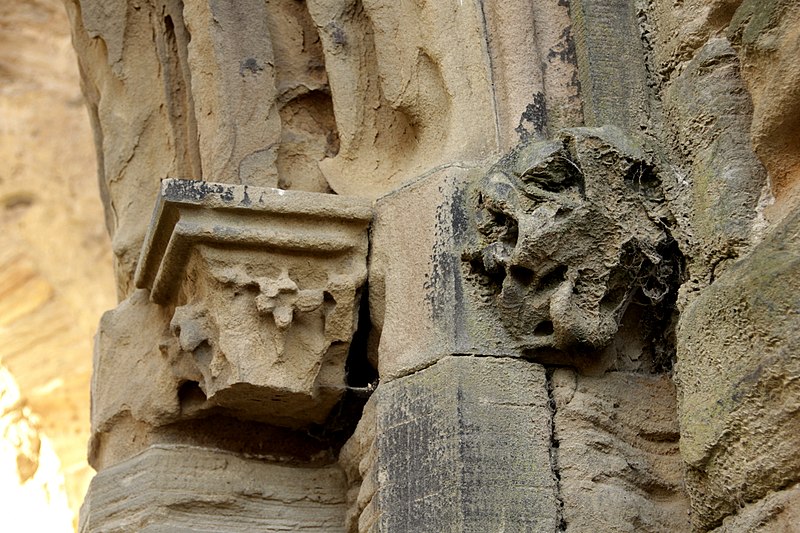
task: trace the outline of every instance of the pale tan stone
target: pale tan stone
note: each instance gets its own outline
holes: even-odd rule
[[[339,133],[340,149],[336,157],[323,161],[322,168],[333,190],[340,194],[361,195],[374,198],[434,167],[467,157],[476,159],[498,149],[498,135],[491,82],[491,68],[486,50],[485,28],[479,1],[408,3],[379,0],[360,2],[352,0],[313,0],[308,3],[311,15],[320,31]]]
[[[367,228],[373,214],[369,202],[361,199],[314,193],[181,180],[165,180],[137,270],[136,285],[150,290],[150,299],[168,309],[173,340],[165,340],[164,354],[176,364],[196,369],[187,376],[175,370],[184,381],[197,381],[207,400],[238,412],[240,417],[285,425],[304,425],[310,422],[322,423],[345,389],[345,364],[349,345],[356,328],[361,285],[366,281]]]
[[[372,501],[377,488],[377,472],[375,460],[377,456],[375,445],[375,436],[377,424],[376,415],[376,403],[374,395],[367,401],[355,431],[341,449],[338,460],[346,475],[348,487],[347,496],[347,513],[345,522],[348,533],[357,533],[361,531],[367,531],[368,527],[359,527],[362,522],[373,522],[374,518],[365,511]]]
[[[64,518],[60,506],[66,493],[77,524],[77,512],[93,472],[86,461],[86,444],[89,433],[89,383],[91,375],[91,339],[101,313],[115,304],[111,249],[103,221],[103,207],[97,192],[96,163],[91,129],[83,102],[74,48],[70,44],[69,23],[61,0],[21,1],[0,1],[0,213],[0,361],[14,377],[27,408],[37,420],[37,431],[50,443],[40,452],[47,457],[35,481],[21,488],[21,493],[4,498],[3,511],[8,511],[0,529],[9,531],[50,530],[46,521]],[[27,512],[15,503],[38,492],[44,502],[41,483],[49,483],[54,506],[50,515],[44,510]],[[49,477],[60,471],[61,487]],[[27,514],[31,523],[14,522]],[[14,482],[15,478],[1,474],[2,481]],[[67,517],[64,528],[71,527]]]
[[[791,0],[764,2],[744,1],[735,14],[727,33],[739,50],[741,59],[742,77],[753,100],[753,107],[751,135],[753,147],[769,173],[771,188],[782,212],[794,209],[788,198],[797,199],[800,180],[800,141],[797,133],[800,125],[800,63],[796,60],[800,54],[800,6]]]
[[[80,532],[175,532],[179,531],[228,532],[309,531],[331,533],[344,532],[345,480],[342,471],[336,466],[316,468],[297,468],[269,463],[254,457],[247,458],[231,453],[190,446],[161,446],[152,447],[124,462],[102,471],[93,480],[82,511]]]
[[[188,44],[188,61],[191,74],[191,88],[195,109],[202,174],[207,179],[219,182],[247,184],[261,186],[278,186],[278,173],[276,163],[280,134],[280,118],[276,103],[275,62],[267,19],[267,5],[262,0],[229,2],[210,0],[186,3],[183,15],[191,40]]]
[[[596,377],[582,376],[568,369],[556,369],[552,378],[552,394],[555,401],[554,434],[558,447],[554,449],[555,467],[560,476],[560,498],[563,503],[563,518],[567,532],[601,531],[606,532],[684,532],[690,530],[689,502],[683,486],[683,466],[678,447],[679,434],[677,421],[675,388],[668,376],[615,372]]]
[[[102,3],[85,0],[70,7],[100,148],[103,184],[117,252],[120,295],[131,295],[107,320],[97,387],[96,463],[108,469],[156,442],[199,442],[240,451],[214,427],[245,418],[239,427],[283,440],[287,434],[257,421],[313,431],[348,387],[345,358],[355,328],[359,289],[364,282],[367,214],[358,218],[358,251],[344,268],[337,261],[353,235],[341,239],[339,221],[355,196],[378,198],[369,272],[370,308],[380,376],[374,425],[369,414],[339,455],[348,482],[341,488],[342,518],[352,532],[496,525],[496,512],[519,505],[513,519],[529,525],[540,518],[552,529],[669,531],[689,529],[676,444],[674,394],[667,376],[677,341],[682,457],[687,463],[694,528],[750,527],[773,511],[770,492],[797,482],[795,252],[794,180],[796,95],[795,8],[790,2],[577,0],[567,3],[354,0],[251,3]],[[204,178],[211,199],[159,211],[147,240],[144,223],[161,177]],[[219,185],[230,181],[345,194],[351,198],[286,195],[287,201],[242,210],[248,188]],[[318,465],[331,455],[301,439],[271,457]],[[754,100],[753,140],[773,182],[770,192],[746,136],[752,117],[746,86]],[[454,487],[462,507],[443,504],[436,483]],[[675,287],[684,281],[680,327],[675,335]],[[374,345],[359,341],[354,355],[375,361]],[[595,377],[560,369],[549,374],[538,363],[575,366]],[[766,214],[771,192],[777,195],[784,219]],[[139,293],[130,282],[142,241],[146,248],[139,265]],[[584,117],[592,127],[557,136],[558,127],[580,125]],[[473,489],[506,486],[476,498]],[[141,388],[153,392],[146,400],[134,397]],[[517,492],[519,478],[533,490]]]
[[[796,531],[800,520],[800,487],[795,486],[771,493],[757,502],[745,505],[734,514],[725,518],[721,526],[714,529],[712,533],[792,533]]]

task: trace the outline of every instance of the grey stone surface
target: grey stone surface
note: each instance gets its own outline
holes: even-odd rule
[[[637,131],[646,124],[649,111],[644,49],[638,25],[634,0],[572,0],[570,4],[579,75],[585,122],[587,126],[600,126],[612,124],[629,131]]]
[[[688,216],[693,249],[689,255],[692,259],[691,275],[704,285],[719,275],[731,260],[746,251],[749,245],[758,201],[766,182],[766,170],[754,154],[749,136],[753,104],[739,75],[739,62],[735,51],[725,38],[713,38],[706,43],[673,81],[665,93],[665,109],[674,138],[675,147],[683,162],[688,163],[688,173],[685,178],[691,185],[691,193],[683,195],[676,194],[671,207],[682,216]],[[681,186],[669,182],[671,192],[677,192]]]
[[[369,530],[389,533],[419,531],[465,532],[514,531],[554,531],[557,525],[556,480],[550,466],[550,412],[543,366],[509,358],[446,357],[425,370],[380,386],[376,393],[377,445],[377,521]]]
[[[466,242],[467,215],[463,201],[467,185],[473,176],[471,167],[453,166],[438,170],[378,200],[375,208],[376,214],[372,228],[369,273],[370,312],[376,331],[380,338],[378,366],[382,381],[391,380],[427,366],[444,356],[455,353],[501,355],[514,355],[511,340],[495,317],[495,310],[481,305],[480,290],[464,281],[468,271],[461,258]],[[479,176],[482,170],[474,170]]]
[[[612,372],[596,377],[582,376],[569,369],[556,369],[552,377],[552,394],[555,401],[555,464],[560,477],[560,498],[563,503],[564,531],[576,533],[591,532],[671,533],[690,531],[689,501],[683,485],[683,464],[679,452],[675,386],[667,375],[649,375],[626,372]]]
[[[661,190],[659,169],[646,154],[641,139],[613,127],[563,129],[555,139],[521,146],[494,165],[470,190],[466,202],[470,216],[472,239],[462,258],[469,263],[471,289],[479,288],[482,305],[492,309],[513,341],[512,345],[536,361],[585,366],[592,353],[607,346],[615,337],[626,312],[637,305],[647,309],[646,315],[669,314],[679,281],[681,259],[670,233],[671,220]],[[639,318],[642,330],[647,320]]]

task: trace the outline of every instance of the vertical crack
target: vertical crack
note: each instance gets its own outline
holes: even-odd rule
[[[549,454],[551,473],[555,482],[556,512],[556,533],[566,531],[567,527],[566,521],[563,514],[564,508],[564,504],[561,491],[561,479],[559,463],[559,450],[560,442],[556,435],[555,421],[557,409],[554,393],[553,376],[554,368],[548,367],[546,370],[546,387],[548,398],[548,404],[550,417],[549,421],[550,425],[549,432],[550,441]]]

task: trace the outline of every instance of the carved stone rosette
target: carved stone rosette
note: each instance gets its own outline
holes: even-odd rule
[[[345,363],[356,324],[361,288],[366,279],[367,231],[373,213],[369,202],[359,198],[197,181],[164,179],[136,273],[136,287],[149,289],[152,302],[172,309],[170,328],[173,337],[162,344],[162,351],[189,390],[196,384],[206,399],[195,393],[200,408],[223,407],[239,417],[293,427],[322,422],[341,396],[345,386]]]

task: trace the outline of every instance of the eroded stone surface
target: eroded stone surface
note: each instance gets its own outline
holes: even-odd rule
[[[241,417],[289,425],[322,422],[343,393],[345,366],[349,345],[356,328],[361,287],[366,279],[367,227],[373,214],[368,203],[351,198],[244,186],[228,186],[205,182],[165,180],[137,273],[137,286],[150,289],[151,300],[171,309],[170,329],[175,339],[164,341],[163,351],[178,365],[195,370],[185,375],[177,372],[182,381],[195,381],[208,400],[240,413]]]
[[[613,372],[597,377],[582,376],[568,369],[556,369],[552,377],[552,393],[555,403],[554,436],[559,445],[555,450],[555,463],[560,476],[559,496],[563,504],[564,531],[653,532],[690,531],[689,501],[683,486],[683,466],[678,447],[679,436],[676,412],[675,388],[668,376]]]
[[[779,202],[791,197],[796,197],[796,188],[800,175],[800,143],[797,133],[800,126],[800,65],[797,60],[800,49],[800,5],[790,0],[774,0],[767,2],[745,0],[736,12],[728,29],[728,36],[739,50],[742,68],[742,77],[753,100],[753,108],[751,134],[754,149],[769,172],[772,189]]]
[[[559,139],[521,147],[489,171],[472,192],[467,204],[474,210],[477,247],[466,251],[464,259],[469,262],[488,304],[495,305],[501,322],[523,351],[530,355],[549,349],[566,351],[576,346],[597,350],[607,345],[616,334],[624,313],[637,296],[639,305],[671,305],[680,275],[681,259],[669,232],[670,216],[662,196],[658,172],[641,148],[615,128],[565,130]]]
[[[147,243],[154,256],[181,258],[140,267],[151,294],[133,292],[130,280],[158,178],[181,176],[352,194],[379,199],[371,249],[370,302],[382,382],[364,422],[339,457],[347,473],[347,526],[351,531],[467,528],[485,531],[511,516],[523,528],[678,530],[688,528],[676,461],[672,390],[662,373],[671,367],[674,289],[684,276],[681,252],[688,266],[678,338],[681,452],[691,467],[688,480],[694,528],[757,527],[752,516],[771,512],[770,491],[796,482],[796,381],[795,221],[790,207],[780,228],[768,212],[765,174],[746,142],[751,110],[746,87],[754,93],[753,139],[780,203],[788,207],[795,168],[796,28],[791,2],[575,0],[545,7],[514,1],[490,6],[482,2],[284,1],[229,6],[219,2],[134,4],[83,1],[70,6],[100,147],[122,293],[133,295],[118,311],[106,347],[126,338],[124,314],[142,312],[143,348],[120,345],[108,353],[131,353],[125,372],[151,371],[165,395],[129,403],[114,390],[96,446],[109,465],[156,440],[206,437],[223,406],[242,418],[270,411],[269,422],[321,420],[332,399],[320,395],[308,404],[283,394],[289,390],[313,397],[310,386],[323,378],[307,360],[286,376],[280,358],[342,350],[353,333],[355,302],[329,335],[326,291],[339,306],[326,262],[309,284],[298,278],[297,249],[337,253],[338,237],[292,215],[270,218],[281,260],[245,247],[264,239],[265,227],[250,232],[232,208],[246,198],[215,189],[223,216],[209,225],[194,205],[176,227]],[[523,357],[593,372],[594,378],[559,369],[548,390],[543,368]],[[555,454],[547,400],[555,401],[559,452]],[[295,452],[299,462],[323,461],[330,455]],[[332,382],[342,385],[343,351],[339,352]],[[277,398],[281,407],[262,410],[256,399]],[[765,64],[781,63],[781,76],[766,75]],[[579,125],[583,116],[592,129],[553,130]],[[248,357],[266,351],[269,366]],[[358,282],[344,284],[354,303]],[[524,142],[497,166],[497,156]],[[520,475],[530,492],[518,497]],[[477,360],[463,355],[511,356]],[[734,517],[740,503],[754,502]]]
[[[681,183],[670,183],[670,192],[677,194],[671,205],[676,212],[689,214],[691,229],[691,274],[698,279],[684,289],[691,290],[708,283],[723,271],[729,261],[746,252],[753,238],[753,227],[757,215],[756,208],[766,183],[766,172],[752,150],[749,139],[752,105],[739,74],[739,62],[734,50],[725,38],[712,38],[698,50],[679,75],[675,76],[665,94],[666,110],[672,130],[676,132],[675,145],[681,157],[690,164],[686,177],[691,183],[691,193],[681,195]]]
[[[571,0],[569,4],[574,30],[581,97],[584,103],[583,110],[587,126],[615,125],[628,131],[635,131],[646,124],[649,113],[649,102],[647,88],[647,75],[640,32],[637,19],[636,3],[630,0]]]
[[[800,522],[800,512],[798,512],[798,502],[800,502],[800,488],[796,485],[787,489],[773,492],[769,494],[760,501],[746,505],[738,510],[735,514],[725,518],[721,526],[714,529],[712,533],[735,533],[746,532],[751,533],[771,532],[790,533],[795,530]]]
[[[267,463],[255,458],[247,458],[221,451],[185,446],[154,446],[125,462],[104,470],[93,479],[82,513],[81,531],[125,532],[132,531],[154,532],[179,531],[225,532],[288,531],[344,532],[345,482],[343,472],[336,466],[317,468],[294,468]]]
[[[679,416],[681,431],[681,452],[690,469],[687,475],[687,487],[693,500],[694,521],[701,528],[716,526],[742,502],[750,502],[764,497],[769,491],[800,479],[800,457],[797,453],[800,443],[800,366],[798,333],[800,326],[800,213],[795,212],[771,232],[748,257],[735,264],[696,299],[681,316],[679,331],[677,377],[679,388]]]

